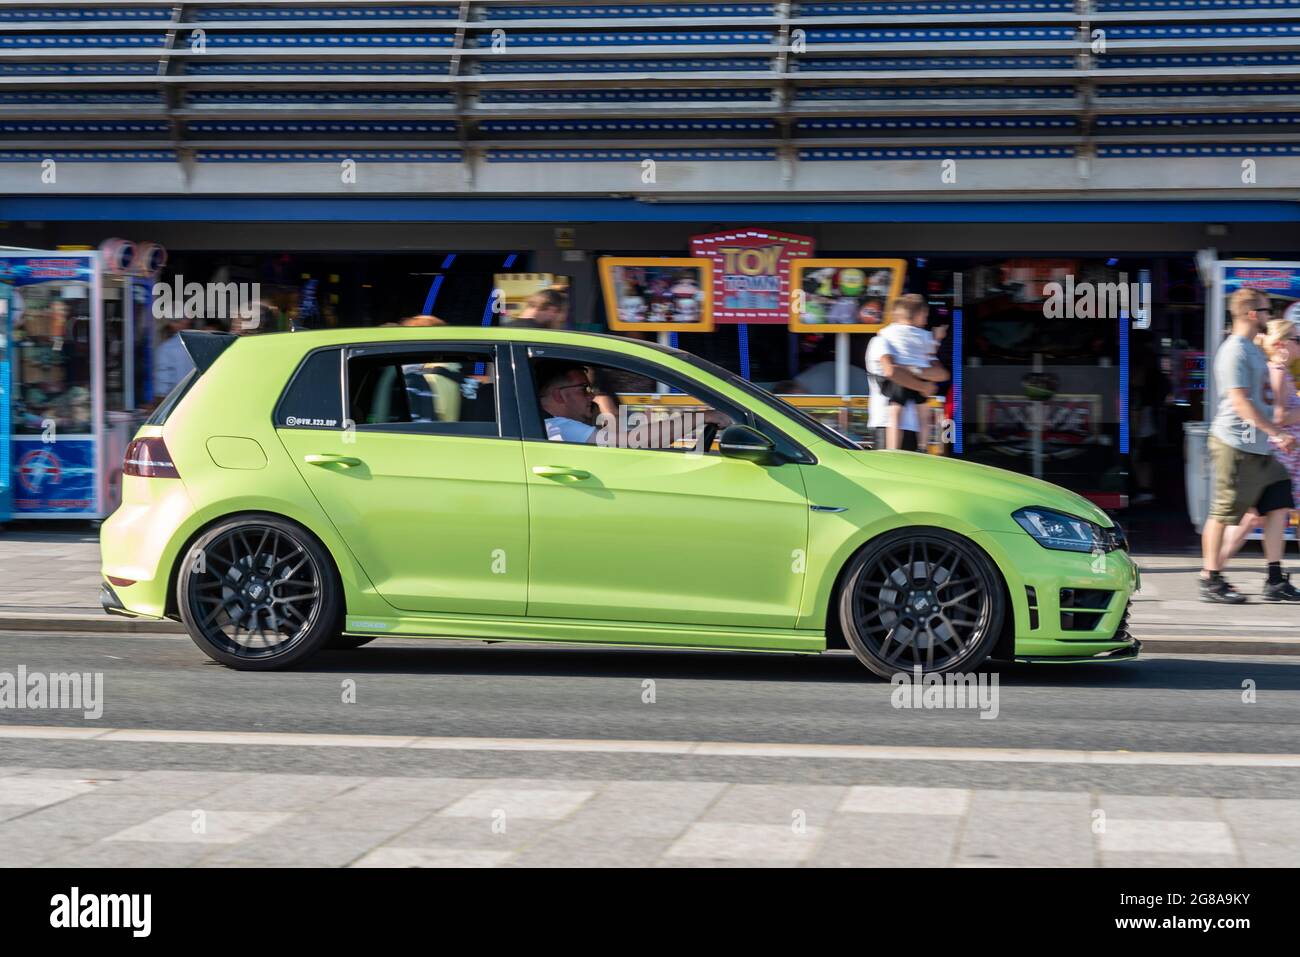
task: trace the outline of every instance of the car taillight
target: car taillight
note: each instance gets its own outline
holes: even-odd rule
[[[149,438],[135,439],[128,445],[125,456],[123,470],[125,475],[149,478],[180,478],[179,473],[174,464],[162,438]]]

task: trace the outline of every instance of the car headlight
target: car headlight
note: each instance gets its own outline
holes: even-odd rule
[[[1108,529],[1090,521],[1049,509],[1028,506],[1017,511],[1011,516],[1042,546],[1049,549],[1087,553],[1112,551],[1126,546],[1123,534],[1117,527]]]

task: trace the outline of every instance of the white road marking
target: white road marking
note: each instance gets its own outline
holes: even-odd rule
[[[1017,748],[983,748],[826,744],[464,737],[432,737],[232,731],[164,730],[32,726],[0,727],[0,739],[68,739],[115,743],[204,744],[260,746],[337,747],[482,751],[534,751],[576,753],[647,753],[718,757],[776,757],[824,759],[1009,763],[1252,767],[1300,767],[1300,753],[1144,752]]]

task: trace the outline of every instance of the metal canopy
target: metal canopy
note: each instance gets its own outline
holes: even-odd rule
[[[859,3],[529,2],[525,0],[280,0],[224,0],[170,4],[138,0],[0,0],[0,192],[22,192],[34,164],[50,158],[66,171],[44,192],[133,193],[331,192],[331,176],[293,175],[297,168],[346,160],[385,164],[385,176],[359,177],[350,192],[501,193],[511,185],[499,168],[509,166],[521,191],[690,195],[843,191],[864,177],[863,191],[927,196],[1014,188],[1015,176],[991,171],[941,184],[932,166],[943,157],[980,164],[1032,161],[1019,177],[1026,192],[1094,191],[1119,196],[1237,189],[1248,184],[1285,192],[1300,184],[1300,0],[1182,0],[1145,7],[1123,0],[874,0]],[[1270,169],[1252,184],[1228,175],[1235,157],[1266,158]],[[641,182],[640,164],[665,162],[668,181]],[[628,164],[633,175],[613,174],[611,164]]]

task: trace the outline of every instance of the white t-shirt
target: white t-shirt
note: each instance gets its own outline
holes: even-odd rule
[[[896,364],[903,364],[895,352],[889,340],[884,337],[883,330],[872,337],[867,349],[865,362],[866,370],[873,377],[870,382],[869,415],[868,428],[885,428],[889,421],[888,409],[889,401],[881,391],[874,376],[885,376],[880,361],[882,356],[889,355]],[[899,420],[899,428],[908,431],[919,431],[919,421],[914,403],[908,403],[903,407]]]
[[[554,416],[545,418],[545,424],[548,440],[582,444],[588,443],[596,431],[596,426],[587,424],[567,417]]]
[[[898,323],[891,323],[878,333],[878,337],[884,337],[889,344],[889,353],[894,357],[894,361],[913,370],[924,370],[933,363],[937,345],[933,334],[929,329]]]

